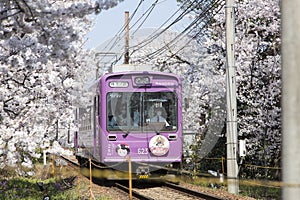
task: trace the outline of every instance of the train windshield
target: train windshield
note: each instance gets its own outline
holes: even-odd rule
[[[177,130],[178,126],[178,112],[177,97],[176,93],[172,92],[136,92],[132,93],[128,92],[112,92],[107,95],[107,131],[138,132],[173,132]]]

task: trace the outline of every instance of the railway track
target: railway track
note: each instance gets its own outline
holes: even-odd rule
[[[163,183],[157,184],[156,186],[141,188],[140,186],[138,187],[133,187],[132,192],[132,197],[136,199],[145,200],[163,200],[176,199],[193,200],[197,199],[208,200],[224,200],[221,198],[216,196],[210,195],[192,190],[179,186],[175,184],[165,182]],[[127,193],[129,193],[129,189],[127,185],[125,184],[120,183],[116,183],[115,186],[116,187],[122,190]]]
[[[165,187],[173,189],[177,191],[179,191],[186,194],[193,195],[195,197],[207,200],[223,200],[225,199],[215,196],[200,192],[185,188],[181,186],[171,183],[166,182],[164,183],[163,183]]]
[[[200,192],[183,187],[172,183],[166,182],[159,182],[149,184],[145,184],[145,186],[143,182],[137,182],[139,183],[135,183],[132,189],[132,193],[133,199],[148,200],[163,200],[176,199],[193,200],[197,199],[210,200],[223,200],[225,199],[219,197]],[[124,181],[122,182],[115,182],[113,186],[114,187],[128,194],[129,194],[128,182]],[[70,159],[65,157],[60,157],[63,159],[71,164],[71,165],[80,167],[79,166],[79,165],[74,159]]]
[[[73,159],[63,156],[60,156],[60,158],[66,161],[72,165],[76,167],[80,167],[79,163],[77,162],[78,161],[73,158]]]

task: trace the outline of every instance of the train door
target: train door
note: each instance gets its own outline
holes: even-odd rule
[[[98,145],[99,147],[98,136],[99,138],[98,129],[99,129],[97,121],[98,121],[98,96],[94,96],[93,101],[93,120],[92,118],[93,122],[93,136],[94,140],[93,138],[94,143],[93,146],[94,144],[93,153],[94,157],[99,158],[99,150]]]

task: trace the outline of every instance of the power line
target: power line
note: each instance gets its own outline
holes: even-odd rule
[[[216,1],[212,4],[208,4],[202,13],[197,16],[198,17],[194,19],[192,23],[191,23],[179,34],[164,46],[158,49],[158,50],[147,55],[142,57],[141,59],[145,59],[145,58],[149,59],[153,59],[155,56],[159,55],[168,48],[171,48],[174,43],[184,36],[184,35],[187,31],[187,34],[192,32],[194,27],[198,26],[200,23],[204,23],[201,21],[199,24],[198,22],[207,16],[209,15],[206,15],[212,11],[210,10],[214,10],[213,8],[218,5],[221,1],[221,0],[217,1]],[[207,24],[203,24],[201,28],[190,40],[187,44],[191,42],[194,38],[195,37],[200,34],[203,29]],[[178,52],[184,48],[186,46],[183,46]],[[205,21],[211,21],[209,20],[211,19],[207,20]],[[142,49],[145,45],[141,47]],[[219,12],[220,8],[217,12]],[[220,5],[222,5],[221,3]]]
[[[187,6],[187,7],[174,21],[165,28],[162,30],[161,29],[170,19],[176,15],[176,13],[180,11],[184,7],[187,2],[187,0],[172,16],[157,29],[157,31],[156,31],[149,36],[145,40],[141,42],[137,45],[131,47],[131,49],[133,49],[137,47],[140,47],[137,49],[133,51],[135,51],[140,49],[152,42],[153,40],[157,38],[161,35],[178,22],[192,10],[202,2],[199,2],[195,5],[191,7]],[[191,3],[193,4],[198,1],[196,0]],[[159,33],[155,33],[159,30],[161,30]],[[205,0],[201,0],[203,1]]]
[[[155,3],[154,2],[144,14],[143,12],[143,15],[137,20],[135,24],[134,24],[129,28],[131,29],[143,18],[146,13],[148,13],[144,20],[142,22],[138,27],[137,30],[143,25],[151,13],[154,9],[157,4],[158,0],[156,0]],[[136,32],[136,31],[132,34],[134,35]]]
[[[160,35],[166,31],[172,26],[178,22],[186,15],[195,8],[198,4],[197,4],[192,7],[188,6],[185,7],[187,7],[172,23],[163,30],[156,34],[154,34],[158,31],[156,31],[149,36],[146,40],[142,41],[142,43],[148,42],[142,46],[145,46],[150,43]],[[144,20],[140,25],[136,31],[131,35],[133,35],[137,32],[153,10],[156,5],[160,3],[158,0],[156,0],[142,15],[137,21],[135,24],[130,27],[130,31],[148,12],[148,14]],[[162,24],[158,30],[162,27],[176,15],[188,2],[189,1],[185,1],[181,7],[176,11]],[[111,47],[109,51],[115,46],[118,41],[116,40],[114,44]],[[118,62],[124,54],[125,53],[122,53],[119,58],[116,62]],[[191,4],[193,4],[198,1],[196,0],[194,0]],[[130,47],[130,49],[133,49],[135,46],[134,47]],[[132,18],[130,18],[130,20],[131,22]],[[139,46],[141,44],[140,42]]]
[[[200,30],[195,33],[187,43],[178,50],[177,49],[176,54],[186,47],[186,45],[190,43],[197,36],[203,31],[203,29],[208,23],[212,19],[207,19],[212,16],[208,14],[211,13],[215,10],[217,6],[221,6],[214,15],[218,13],[222,6],[221,0],[208,3],[202,10],[203,12],[198,15],[185,29],[174,38],[165,45],[156,51],[142,57],[141,59],[146,59],[148,60],[160,55],[169,48],[175,45],[178,40],[194,31],[194,28],[201,25]],[[161,25],[159,29],[158,29],[149,36],[145,40],[134,46],[130,47],[130,49],[133,49],[131,55],[137,51],[143,48],[152,42],[165,32],[171,27],[192,11],[202,3],[205,1],[203,0],[199,1],[195,0],[188,5],[188,1],[185,1],[178,10],[177,10]],[[142,19],[144,15],[148,13],[147,16],[139,27],[134,33],[138,30],[147,18],[148,18],[154,7],[157,4],[158,0],[156,0],[143,15],[137,21],[130,29],[131,29]],[[182,13],[172,22],[165,28],[159,32],[158,31],[162,27],[174,17],[182,8],[186,7]],[[119,57],[114,63],[117,63],[122,57],[124,54],[123,52]],[[140,3],[137,8],[140,6],[141,2]],[[115,42],[114,46],[117,43]]]
[[[161,35],[165,32],[172,26],[176,24],[178,22],[185,16],[189,13],[200,4],[203,0],[201,2],[197,2],[197,0],[195,0],[190,4],[193,4],[193,6],[187,5],[188,1],[185,1],[178,10],[173,13],[171,17],[170,17],[153,33],[147,38],[143,41],[137,45],[130,47],[130,49],[134,49],[135,47],[139,47],[139,48],[134,50],[131,54],[131,55],[136,51],[144,47],[150,43]],[[169,21],[181,10],[184,8],[185,7],[187,8],[170,24],[165,28],[158,33],[155,33],[159,30]],[[122,54],[119,58],[117,62],[119,61],[124,54]]]
[[[104,48],[103,50],[105,51],[105,50],[113,41],[114,39],[114,42],[110,47],[108,51],[108,52],[112,50],[115,45],[120,41],[122,37],[121,36],[122,32],[123,34],[125,30],[125,23],[120,29],[110,41]],[[131,20],[134,17],[141,5],[144,1],[145,0],[140,0],[139,4],[138,4],[133,13],[130,17],[129,24]],[[104,55],[98,62],[100,63],[106,56]]]
[[[186,43],[179,49],[174,53],[176,55],[177,54],[185,48],[186,48],[187,45],[193,40],[194,40],[194,38],[198,36],[202,31],[205,27],[206,26],[202,26],[199,31],[195,32],[197,33],[193,35],[190,40]],[[216,11],[215,15],[218,14],[225,4],[224,1],[222,5],[221,3],[220,6],[218,10]],[[171,58],[166,59],[168,60]]]

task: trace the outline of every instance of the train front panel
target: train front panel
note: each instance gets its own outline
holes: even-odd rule
[[[102,110],[101,127],[101,139],[99,147],[101,154],[101,162],[110,165],[117,166],[118,164],[126,162],[130,158],[132,162],[139,163],[150,163],[154,165],[165,165],[173,163],[180,163],[182,158],[182,127],[181,104],[181,83],[179,78],[175,75],[158,72],[129,72],[127,73],[120,73],[108,74],[102,77],[101,82],[101,106]]]

